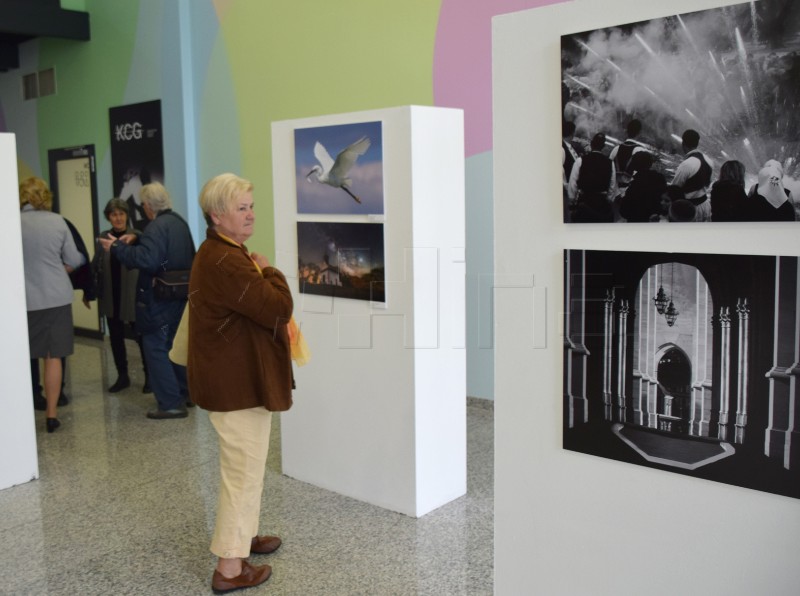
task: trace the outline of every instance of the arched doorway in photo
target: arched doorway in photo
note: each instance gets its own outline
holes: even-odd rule
[[[683,350],[675,346],[669,346],[658,361],[657,368],[659,429],[685,435],[688,431],[688,418],[691,387],[691,364],[688,357]]]

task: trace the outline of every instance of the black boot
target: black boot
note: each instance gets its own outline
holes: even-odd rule
[[[109,393],[116,393],[130,386],[130,380],[128,376],[127,371],[119,374],[117,381],[108,389]]]

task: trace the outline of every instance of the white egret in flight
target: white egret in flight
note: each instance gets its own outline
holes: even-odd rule
[[[364,136],[347,147],[339,153],[334,161],[321,143],[317,141],[314,147],[314,154],[320,165],[314,165],[305,178],[310,181],[312,174],[316,175],[317,181],[336,188],[340,188],[349,194],[356,202],[361,203],[361,201],[350,189],[352,181],[347,175],[359,156],[365,154],[371,143],[369,138]]]

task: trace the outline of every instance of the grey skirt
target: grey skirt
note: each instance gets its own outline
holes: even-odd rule
[[[72,304],[27,312],[30,353],[30,359],[51,357],[59,358],[71,355],[74,349],[74,336],[72,310]]]

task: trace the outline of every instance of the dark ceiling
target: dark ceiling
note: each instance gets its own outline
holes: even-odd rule
[[[0,0],[0,71],[8,71],[19,67],[19,59],[18,44],[39,37],[62,38],[85,41],[90,40],[89,13],[62,9],[59,0]]]

